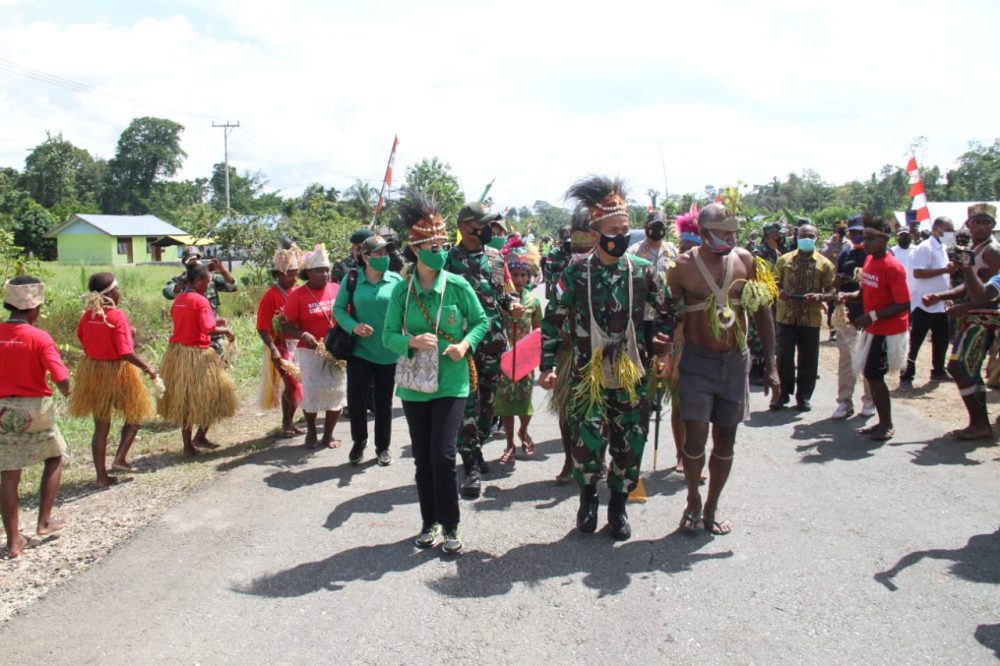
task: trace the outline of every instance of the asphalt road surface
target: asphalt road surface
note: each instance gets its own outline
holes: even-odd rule
[[[752,423],[740,429],[735,466],[720,510],[736,527],[729,537],[685,536],[676,531],[684,503],[683,483],[669,468],[673,456],[668,427],[663,429],[658,471],[647,474],[648,504],[630,506],[634,537],[616,544],[606,534],[580,535],[574,531],[577,489],[552,483],[562,461],[556,421],[541,408],[530,427],[540,451],[510,472],[488,474],[482,499],[461,504],[465,552],[456,558],[412,547],[420,524],[405,422],[398,408],[394,419],[394,466],[380,469],[370,458],[359,468],[347,464],[347,449],[309,452],[295,442],[264,451],[166,513],[90,570],[39,602],[0,631],[5,663],[376,663],[599,664],[620,663],[994,663],[1000,654],[1000,447],[959,444],[943,437],[943,428],[914,412],[897,409],[897,438],[878,444],[853,433],[862,421],[832,422],[834,382],[823,377],[810,414],[767,412],[765,397],[754,394]],[[498,457],[504,447],[497,438],[486,447],[489,460]],[[602,488],[602,526],[608,490]],[[651,468],[651,443],[644,466]],[[346,440],[346,423],[336,433]]]

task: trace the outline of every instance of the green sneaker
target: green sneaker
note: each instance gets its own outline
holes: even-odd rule
[[[443,551],[447,554],[456,554],[462,551],[464,546],[460,534],[458,527],[454,528],[456,529],[444,531]]]
[[[441,533],[441,527],[437,522],[431,525],[423,527],[421,532],[415,540],[415,545],[420,548],[430,548],[434,546]]]

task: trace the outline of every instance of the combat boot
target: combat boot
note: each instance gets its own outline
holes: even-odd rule
[[[474,499],[479,497],[481,492],[481,476],[478,462],[475,455],[463,455],[463,465],[465,474],[465,478],[460,488],[460,492],[463,497],[470,499]]]
[[[626,510],[626,504],[628,497],[628,493],[622,492],[612,491],[607,514],[609,531],[611,536],[617,540],[628,540],[631,536],[631,530],[629,521]]]
[[[596,531],[598,518],[599,502],[598,492],[596,486],[586,485],[581,489],[580,506],[577,516],[577,527],[580,532],[587,533],[592,533]]]

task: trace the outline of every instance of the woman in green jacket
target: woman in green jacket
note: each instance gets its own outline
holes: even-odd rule
[[[391,295],[382,335],[384,346],[401,356],[411,357],[420,350],[433,350],[438,359],[437,388],[432,392],[423,392],[399,385],[397,389],[409,427],[416,470],[416,481],[423,525],[415,544],[422,548],[434,547],[443,531],[443,550],[450,554],[459,553],[463,546],[459,531],[459,508],[456,463],[458,430],[462,420],[465,402],[470,390],[470,373],[474,373],[471,353],[487,331],[487,320],[475,293],[464,278],[442,270],[448,248],[446,227],[435,200],[413,193],[399,206],[399,214],[410,229],[409,250],[417,259],[410,278],[395,285]]]

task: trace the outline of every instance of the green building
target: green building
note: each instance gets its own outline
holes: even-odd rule
[[[63,264],[120,265],[176,260],[176,256],[156,242],[169,237],[187,238],[185,232],[151,215],[114,215],[76,214],[68,220],[49,231],[46,236],[57,240],[58,262]]]

